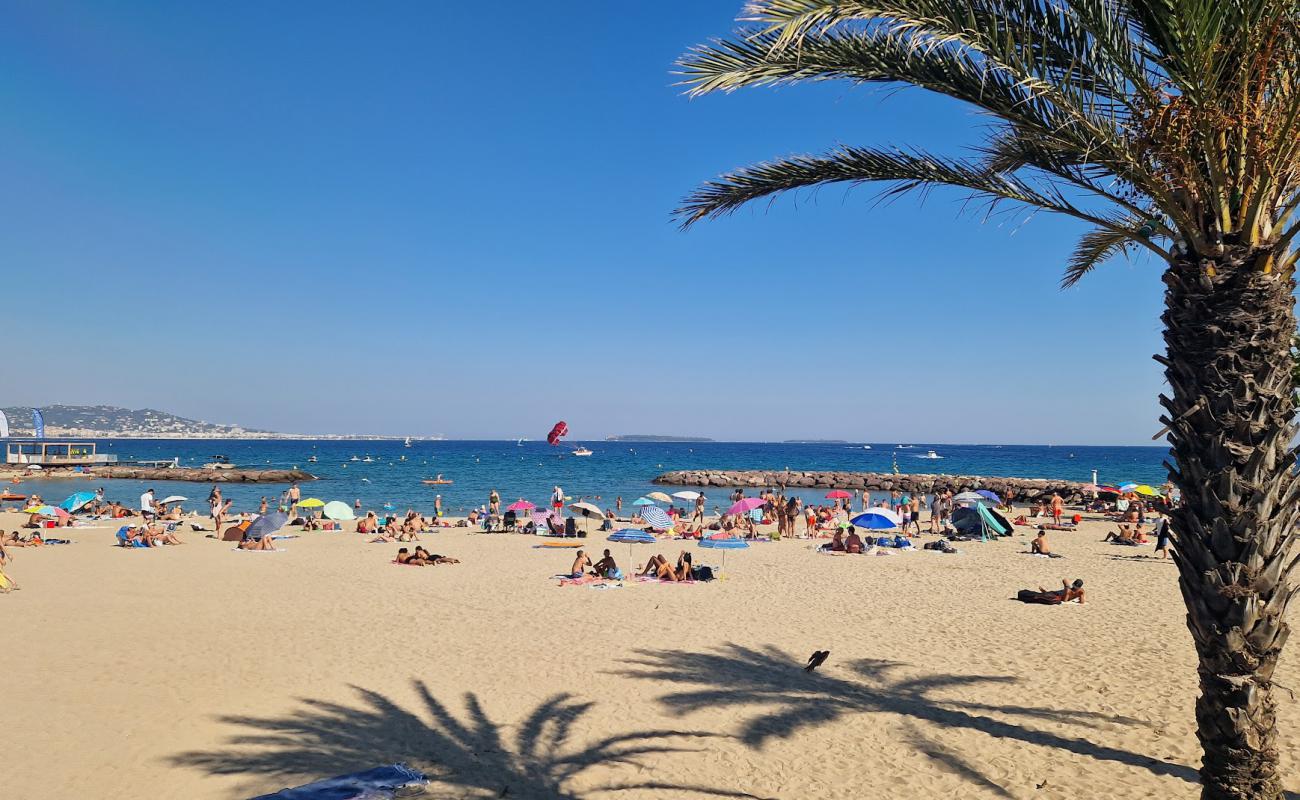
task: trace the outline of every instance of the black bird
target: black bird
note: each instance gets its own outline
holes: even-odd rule
[[[830,651],[826,650],[820,650],[814,652],[808,661],[804,671],[811,672],[824,663],[830,655]]]

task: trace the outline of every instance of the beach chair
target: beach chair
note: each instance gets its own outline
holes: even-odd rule
[[[147,544],[141,541],[137,540],[132,541],[129,536],[128,531],[128,526],[121,526],[116,533],[116,538],[119,546],[125,547],[148,548]]]
[[[566,517],[564,525],[564,537],[576,538],[578,535],[575,518],[571,517]]]
[[[515,512],[509,510],[503,515],[502,528],[503,532],[513,532],[516,528],[517,517]]]

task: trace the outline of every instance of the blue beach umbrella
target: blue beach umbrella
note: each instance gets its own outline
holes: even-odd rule
[[[713,539],[705,538],[698,543],[699,547],[706,549],[718,549],[723,551],[722,569],[725,569],[726,557],[726,551],[731,550],[748,549],[750,545],[746,540],[738,538],[728,537]]]
[[[253,521],[245,531],[245,536],[250,539],[259,540],[264,536],[270,535],[278,531],[288,523],[289,519],[288,515],[283,512],[275,511],[259,517]]]
[[[632,558],[632,544],[652,544],[658,541],[652,534],[645,531],[637,529],[624,529],[616,532],[607,537],[607,541],[628,544],[629,575],[630,574]]]
[[[975,492],[975,493],[983,497],[997,505],[1001,505],[1002,502],[1000,497],[995,493],[989,490],[982,489]]]
[[[901,518],[890,509],[880,508],[873,508],[849,520],[851,524],[857,527],[880,530],[896,528],[901,526],[902,522]]]
[[[666,530],[673,527],[673,522],[667,513],[656,506],[648,506],[641,509],[640,515],[645,522],[651,527],[659,529]]]
[[[654,501],[649,499],[645,497],[641,497],[632,503],[633,506],[640,507],[645,507],[654,506]]]
[[[94,500],[95,496],[94,492],[78,492],[71,495],[60,504],[61,508],[70,513],[74,513]]]

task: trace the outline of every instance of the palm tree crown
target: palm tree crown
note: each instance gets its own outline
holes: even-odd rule
[[[700,186],[675,213],[684,225],[728,213],[749,201],[796,188],[835,182],[885,182],[888,194],[939,186],[959,187],[995,204],[1006,201],[1075,217],[1091,224],[1070,259],[1063,282],[1070,285],[1107,258],[1135,249],[1148,251],[1171,263],[1221,258],[1234,247],[1266,272],[1294,267],[1300,182],[1300,0],[753,0],[741,18],[753,26],[690,51],[678,63],[690,95],[811,80],[910,84],[970,103],[996,119],[990,133],[966,158],[947,157],[912,148],[840,147],[821,155],[785,158],[740,169]]]

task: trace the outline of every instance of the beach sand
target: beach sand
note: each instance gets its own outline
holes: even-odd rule
[[[4,710],[7,798],[238,798],[400,760],[436,778],[425,796],[440,798],[762,797],[767,798],[1188,798],[1196,796],[1195,661],[1171,562],[1137,558],[1152,550],[1100,544],[1105,524],[1050,535],[1063,560],[1027,556],[1028,528],[1006,541],[961,544],[957,556],[926,552],[848,558],[816,554],[806,540],[763,543],[727,555],[726,579],[693,585],[626,583],[623,588],[558,587],[552,575],[567,571],[573,552],[535,548],[535,538],[448,530],[425,536],[429,549],[462,559],[461,565],[418,568],[390,564],[399,545],[371,544],[355,534],[315,533],[281,543],[284,552],[248,553],[189,532],[186,546],[134,551],[111,547],[115,527],[63,530],[75,544],[18,550],[8,572],[23,588],[0,599],[8,646]],[[1300,792],[1300,712],[1283,690],[1278,720],[1288,789]],[[1016,589],[1085,579],[1088,604],[1048,607],[1013,602]],[[1294,645],[1275,676],[1283,686],[1300,686]],[[634,546],[637,561],[656,551],[675,559],[682,542]],[[818,648],[832,651],[822,669],[807,675],[800,666]],[[629,546],[608,545],[625,569]],[[719,563],[717,551],[699,551],[698,563]],[[0,528],[13,529],[22,518],[6,513]],[[607,546],[595,535],[589,553]]]

